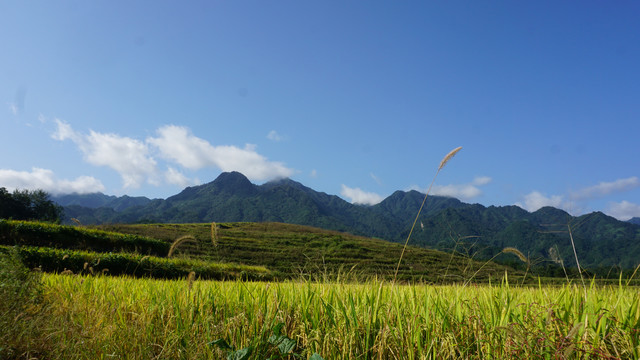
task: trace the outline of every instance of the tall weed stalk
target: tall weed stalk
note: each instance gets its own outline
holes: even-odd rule
[[[411,228],[404,245],[395,271],[392,283],[395,284],[400,265],[408,244],[412,234],[421,212],[426,202],[427,198],[436,179],[439,173],[449,160],[455,156],[463,147],[457,147],[451,151],[442,159],[435,175],[431,182],[420,207]]]

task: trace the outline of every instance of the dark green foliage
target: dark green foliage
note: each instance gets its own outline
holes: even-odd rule
[[[70,226],[64,226],[38,222],[31,222],[0,219],[0,245],[23,245],[95,251],[100,252],[109,252],[116,251],[135,252],[143,254],[165,256],[171,246],[165,242],[142,236],[122,234],[96,230],[92,230]]]
[[[0,219],[32,220],[36,220],[52,222],[59,222],[63,212],[62,208],[49,199],[49,195],[45,192],[41,190],[16,190],[11,194],[3,186],[0,190]]]
[[[166,279],[187,278],[190,272],[194,272],[199,279],[227,280],[234,280],[241,279],[253,281],[260,280],[273,280],[273,275],[264,269],[231,264],[223,264],[187,259],[169,259],[125,253],[101,253],[32,247],[20,247],[17,252],[27,266],[40,269],[41,271],[61,273],[67,271],[74,274],[85,274],[126,275],[138,277],[146,277]]]

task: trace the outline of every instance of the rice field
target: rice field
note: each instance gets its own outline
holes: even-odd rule
[[[47,358],[76,359],[310,359],[393,359],[640,359],[640,290],[630,286],[591,286],[585,290],[581,285],[522,287],[510,286],[508,281],[480,286],[448,285],[394,285],[389,282],[372,280],[365,283],[297,281],[280,282],[200,281],[192,277],[181,280],[160,280],[99,276],[71,276],[43,274],[47,321],[40,326],[43,338],[49,345]],[[271,341],[278,332],[293,341],[285,354]],[[211,342],[221,339],[233,349],[223,349]]]

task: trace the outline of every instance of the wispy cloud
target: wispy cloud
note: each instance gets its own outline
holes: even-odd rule
[[[571,198],[575,200],[591,199],[605,196],[613,193],[629,191],[640,186],[640,179],[636,176],[632,177],[620,179],[610,182],[600,182],[599,184],[581,189],[572,193],[571,194]]]
[[[489,184],[492,180],[492,178],[487,176],[481,176],[474,178],[473,182],[462,184],[434,185],[431,190],[431,194],[435,195],[451,197],[467,201],[482,195],[483,193],[480,187]],[[426,192],[427,190],[415,186],[410,189]]]
[[[17,115],[22,112],[24,111],[26,94],[26,88],[22,87],[21,87],[16,90],[13,102],[8,103],[9,109],[13,115]]]
[[[349,201],[355,204],[374,205],[382,201],[383,197],[375,193],[370,192],[366,192],[359,188],[351,188],[343,184],[342,185],[341,195],[349,199]]]
[[[267,138],[270,140],[277,142],[282,141],[284,138],[279,133],[274,130],[272,130],[267,134]]]
[[[18,108],[18,106],[14,103],[11,102],[7,104],[10,112],[14,115],[17,115],[19,111]]]
[[[88,176],[80,176],[73,180],[57,179],[52,170],[37,168],[32,168],[31,172],[5,169],[0,169],[0,184],[9,190],[22,189],[31,189],[29,190],[41,189],[53,194],[70,193],[91,193],[104,191],[105,187],[98,179]]]
[[[616,202],[610,203],[607,212],[608,214],[620,220],[626,221],[634,217],[640,217],[640,205],[636,204],[626,201],[621,202],[617,203]]]
[[[370,173],[371,178],[379,185],[382,185],[382,181],[375,175],[376,174]]]
[[[562,209],[571,213],[575,213],[579,212],[585,208],[585,204],[590,200],[604,197],[611,194],[625,192],[640,187],[640,179],[637,177],[630,177],[608,182],[601,182],[596,185],[590,186],[571,192],[567,195],[544,195],[538,191],[534,191],[524,196],[522,201],[514,204],[530,211],[535,211],[544,206],[551,206]],[[628,213],[632,213],[634,209],[633,204],[624,201],[620,203],[611,203],[608,213],[613,216],[620,219]]]

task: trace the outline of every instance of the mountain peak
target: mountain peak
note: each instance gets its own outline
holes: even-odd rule
[[[207,185],[212,185],[217,191],[224,192],[231,192],[235,194],[250,194],[255,192],[256,187],[246,176],[241,173],[236,171],[230,172],[224,172],[219,175],[215,180]]]

